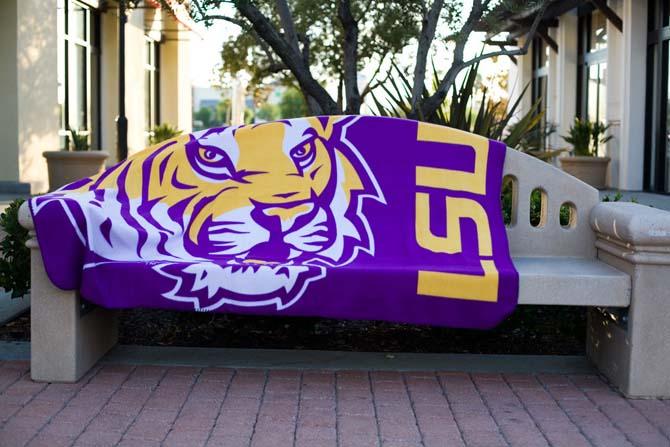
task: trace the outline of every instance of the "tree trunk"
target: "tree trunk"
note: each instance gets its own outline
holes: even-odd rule
[[[332,115],[341,113],[332,97],[328,93],[313,77],[309,68],[304,63],[302,54],[286,41],[282,37],[272,24],[258,9],[251,1],[239,1],[234,3],[239,12],[251,23],[254,30],[274,51],[295,77],[303,91],[308,97],[308,104],[313,102],[318,105],[318,113]]]
[[[357,23],[351,12],[350,0],[340,0],[338,7],[338,16],[344,28],[344,47],[343,51],[344,61],[344,80],[346,99],[345,114],[357,114],[360,112],[361,98],[358,86],[357,58],[358,54],[358,28]]]
[[[428,53],[435,34],[437,24],[444,2],[443,0],[435,0],[430,8],[425,13],[422,22],[422,28],[418,39],[418,43],[414,73],[414,79],[412,91],[411,106],[413,113],[416,109],[417,104],[420,100],[425,86],[425,77]]]

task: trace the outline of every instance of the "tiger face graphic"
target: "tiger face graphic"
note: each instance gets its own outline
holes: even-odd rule
[[[213,310],[225,304],[248,307],[274,305],[279,311],[296,303],[310,284],[325,276],[328,268],[342,266],[352,261],[360,251],[374,255],[373,235],[363,213],[363,200],[369,198],[385,204],[383,195],[367,164],[357,149],[346,140],[346,132],[358,117],[314,117],[207,130],[181,136],[139,153],[102,174],[68,186],[59,192],[86,205],[86,237],[81,237],[101,259],[85,266],[90,269],[101,263],[132,259],[150,262],[156,272],[172,281],[174,286],[162,295],[168,299],[192,303],[196,311]]]

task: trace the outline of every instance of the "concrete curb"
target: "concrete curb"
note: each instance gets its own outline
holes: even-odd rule
[[[382,370],[405,371],[447,371],[489,373],[515,373],[536,374],[541,373],[564,374],[595,374],[595,370],[584,356],[497,355],[468,354],[378,353],[303,350],[238,349],[218,348],[164,347],[118,345],[100,361],[104,364],[157,365],[172,366],[219,367],[233,368],[331,370],[363,370],[367,371]],[[30,356],[29,342],[0,342],[0,360],[28,360]]]

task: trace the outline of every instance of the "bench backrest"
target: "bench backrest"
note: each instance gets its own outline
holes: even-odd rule
[[[599,195],[597,190],[550,164],[508,147],[504,168],[504,177],[512,182],[512,210],[511,223],[506,227],[512,256],[546,256],[595,257],[595,236],[590,226],[589,217],[592,209],[599,201]],[[530,221],[530,194],[536,189],[540,189],[541,198],[540,224],[533,226]],[[563,227],[560,222],[560,209],[562,205],[570,207],[570,223]]]

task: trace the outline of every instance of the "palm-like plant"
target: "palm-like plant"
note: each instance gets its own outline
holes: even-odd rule
[[[604,136],[610,125],[598,122],[594,122],[584,119],[575,118],[573,125],[569,129],[568,134],[562,137],[565,141],[573,146],[573,154],[579,156],[597,156],[598,145],[608,142],[613,136]]]
[[[176,128],[166,123],[164,123],[153,128],[150,135],[149,142],[152,145],[157,144],[164,141],[174,137],[180,135],[183,131]]]
[[[89,149],[88,136],[80,132],[82,131],[77,131],[73,129],[68,129],[70,134],[70,147],[72,151],[88,151]]]
[[[544,110],[541,110],[541,99],[537,100],[527,112],[514,121],[522,99],[528,89],[527,85],[509,108],[504,101],[493,101],[488,98],[486,90],[482,92],[477,108],[473,106],[476,102],[477,92],[475,86],[478,64],[474,64],[468,71],[459,88],[454,87],[450,98],[441,105],[433,116],[429,117],[418,116],[420,120],[451,127],[484,136],[488,138],[502,141],[508,146],[542,159],[550,159],[564,150],[555,150],[547,151],[541,150],[541,141],[556,129],[552,126],[543,126]],[[405,117],[412,111],[411,100],[411,85],[406,75],[394,64],[392,68],[396,75],[380,86],[387,96],[387,105],[383,104],[372,92],[372,97],[378,114],[382,116]],[[432,88],[436,89],[440,79],[433,64],[433,83]],[[432,94],[424,88],[423,96],[427,98]]]

